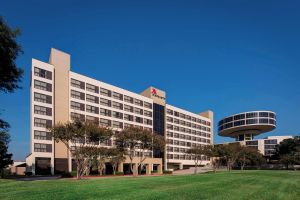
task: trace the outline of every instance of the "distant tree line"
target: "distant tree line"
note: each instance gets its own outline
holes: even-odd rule
[[[282,164],[288,169],[292,166],[296,165],[300,165],[300,136],[295,136],[294,138],[286,139],[276,146],[276,151],[274,155],[270,157],[264,156],[256,149],[242,145],[239,143],[233,143],[213,145],[205,145],[194,147],[188,150],[187,154],[191,155],[195,163],[195,175],[197,172],[197,167],[200,166],[203,160],[203,156],[208,156],[211,160],[211,165],[215,171],[222,166],[226,166],[228,171],[231,171],[233,167],[238,168],[244,170],[246,166],[254,166],[259,169],[263,164],[267,164],[268,160],[272,161],[276,164]]]
[[[265,160],[262,155],[257,150],[250,147],[240,145],[240,143],[227,143],[229,144],[211,145],[205,145],[194,147],[188,150],[187,153],[192,156],[195,163],[195,169],[194,173],[197,174],[197,168],[201,163],[201,156],[208,156],[211,160],[211,165],[215,173],[220,166],[226,166],[228,171],[231,171],[234,166],[238,166],[243,171],[246,165],[258,165],[263,164]]]

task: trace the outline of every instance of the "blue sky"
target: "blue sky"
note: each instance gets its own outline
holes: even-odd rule
[[[168,103],[197,113],[210,109],[215,112],[215,122],[228,115],[249,110],[271,110],[277,112],[277,129],[262,136],[275,135],[299,135],[300,114],[300,56],[299,52],[300,40],[300,1],[261,0],[213,1],[140,1],[100,1],[96,3],[92,1],[39,1],[7,0],[1,2],[0,13],[12,27],[21,27],[22,35],[18,38],[25,52],[17,60],[17,64],[25,70],[21,89],[12,94],[0,94],[1,117],[10,122],[12,140],[10,147],[15,159],[23,159],[29,152],[29,127],[30,119],[29,106],[31,57],[47,62],[51,46],[71,54],[71,70],[138,93],[151,85],[166,91]],[[215,142],[231,141],[232,139],[217,136],[215,131]]]

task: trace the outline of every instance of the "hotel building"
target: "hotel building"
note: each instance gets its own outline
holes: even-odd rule
[[[218,135],[223,136],[234,138],[242,145],[248,146],[252,148],[257,149],[262,155],[267,156],[271,156],[275,154],[276,150],[276,145],[280,143],[282,140],[292,138],[292,136],[270,136],[263,139],[254,139],[254,135],[255,136],[274,130],[276,127],[276,113],[271,111],[251,111],[245,112],[229,116],[223,119],[218,122]]]
[[[153,87],[150,87],[139,94],[126,90],[74,72],[70,71],[70,55],[55,49],[51,49],[49,64],[32,58],[31,87],[31,98],[30,102],[31,106],[30,147],[31,153],[26,157],[27,170],[35,174],[57,173],[67,171],[72,171],[75,167],[72,159],[71,154],[64,144],[55,142],[51,137],[49,133],[48,128],[59,122],[64,123],[79,118],[88,121],[95,121],[101,126],[111,127],[115,131],[120,131],[125,128],[131,126],[135,126],[150,130],[156,133],[164,136],[167,142],[166,148],[162,155],[157,155],[151,152],[145,162],[147,174],[154,169],[161,173],[163,168],[167,169],[188,167],[195,165],[191,156],[186,154],[187,149],[200,145],[212,144],[213,140],[213,113],[209,111],[197,114],[172,106],[166,103],[166,92]],[[118,166],[118,171],[124,171],[129,162],[127,158],[125,162]],[[96,145],[110,147],[114,145],[114,141],[112,140]],[[211,160],[203,156],[203,164],[208,164]]]

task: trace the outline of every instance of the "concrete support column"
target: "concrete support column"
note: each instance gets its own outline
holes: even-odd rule
[[[136,164],[133,164],[133,175],[138,175],[138,164],[134,163]]]
[[[151,164],[147,164],[146,167],[146,175],[151,175],[151,171],[152,165]]]
[[[157,172],[158,174],[162,174],[163,173],[162,168],[162,164],[159,164],[157,167]]]
[[[55,174],[54,167],[54,157],[52,157],[50,163],[51,161],[51,175],[54,175]]]
[[[179,169],[182,170],[183,168],[183,164],[181,162],[179,165]]]
[[[117,171],[119,172],[123,172],[123,162],[118,164],[118,168]]]
[[[35,168],[36,163],[35,165],[35,159],[37,158],[33,157],[32,160],[31,170],[33,175],[35,175],[35,170],[36,166]]]
[[[71,156],[68,156],[68,171],[71,172],[72,172],[72,160]],[[69,155],[70,155],[70,154],[69,153]]]

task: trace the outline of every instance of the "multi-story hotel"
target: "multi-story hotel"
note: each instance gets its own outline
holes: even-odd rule
[[[256,149],[264,156],[271,156],[275,154],[276,149],[276,145],[280,143],[284,139],[292,138],[292,136],[270,136],[266,138],[262,139],[254,139],[254,136],[274,130],[276,127],[276,113],[269,111],[248,111],[250,112],[245,112],[229,116],[223,119],[218,122],[218,134],[221,136],[231,137],[236,139],[236,141],[243,145]]]
[[[101,126],[111,127],[115,131],[120,131],[125,128],[131,126],[136,126],[153,131],[164,136],[167,142],[166,148],[163,155],[159,157],[151,153],[144,163],[146,163],[147,173],[154,169],[162,172],[162,166],[166,169],[189,167],[194,165],[193,158],[186,154],[187,149],[201,145],[213,144],[213,113],[209,111],[197,114],[166,104],[166,94],[164,91],[151,87],[139,94],[131,92],[77,73],[70,71],[70,55],[55,49],[51,49],[49,64],[32,58],[31,91],[31,122],[30,139],[31,143],[30,147],[31,153],[26,159],[27,166],[34,174],[51,173],[66,171],[72,171],[74,168],[70,152],[62,143],[56,143],[51,137],[47,129],[56,123],[64,123],[70,121],[78,117],[85,120],[96,121]],[[129,162],[127,158],[125,162],[118,166],[118,171],[124,171]],[[102,146],[113,146],[115,141],[111,140],[97,145]],[[202,164],[206,164],[211,161],[203,155],[203,160]]]

